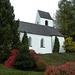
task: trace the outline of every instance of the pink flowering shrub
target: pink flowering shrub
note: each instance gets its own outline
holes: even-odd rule
[[[45,75],[60,75],[60,72],[57,67],[52,65],[53,66],[49,66],[49,67],[44,74]]]
[[[45,75],[75,75],[75,62],[68,62],[65,64],[60,66],[54,67],[56,66],[50,66],[46,71],[44,74]]]
[[[14,66],[15,61],[14,63],[16,53],[19,53],[19,51],[15,49],[13,49],[12,51],[11,49],[11,54],[9,58],[4,62],[4,67],[12,68],[16,68]],[[33,50],[30,50],[30,53],[33,54],[36,60],[36,61],[40,58],[37,53]]]
[[[67,63],[61,66],[58,66],[58,68],[61,73],[61,75],[75,75],[75,62],[67,62]]]

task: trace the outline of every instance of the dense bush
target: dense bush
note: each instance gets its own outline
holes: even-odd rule
[[[25,53],[18,53],[16,57],[14,58],[16,59],[14,65],[17,69],[25,70],[29,70],[35,68],[36,68],[36,64],[35,57],[34,58],[33,54],[27,53],[23,54]]]
[[[33,54],[36,60],[37,62],[39,58],[40,59],[39,55],[33,50],[30,50],[30,53]]]
[[[14,66],[15,61],[14,63],[16,53],[19,53],[19,51],[15,49],[13,49],[12,51],[11,49],[11,54],[9,58],[4,62],[4,67],[12,68],[16,68]],[[29,50],[31,54],[33,54],[36,60],[37,62],[39,58],[40,58],[37,53],[33,50]],[[33,60],[32,58],[31,60]]]
[[[64,43],[63,47],[65,51],[66,49],[66,52],[75,52],[75,42],[72,41],[74,40],[70,37],[66,38],[66,40],[64,42]]]
[[[53,52],[58,53],[59,51],[59,47],[60,47],[58,38],[56,37],[55,36],[55,41],[54,45]]]
[[[20,52],[16,55],[15,59],[15,63],[14,64],[15,68],[24,70],[28,70],[29,68],[29,70],[35,68],[36,66],[36,61],[34,55],[30,53],[29,48],[28,42],[28,38],[26,32],[24,32],[24,35],[22,39],[22,44],[19,50]]]
[[[4,62],[4,67],[12,68],[16,68],[14,66],[14,62],[16,53],[19,53],[19,51],[15,49],[13,49],[12,51],[11,49],[11,54],[9,58]]]
[[[67,63],[61,66],[58,66],[59,72],[60,70],[61,75],[75,75],[75,62],[67,62]]]
[[[49,67],[44,74],[45,75],[60,75],[60,71],[56,68],[58,67],[56,67],[52,65],[52,66]]]
[[[65,64],[60,66],[54,67],[56,66],[50,66],[46,71],[44,74],[45,75],[75,75],[75,62],[68,62]]]
[[[45,71],[46,70],[48,65],[47,64],[45,60],[41,58],[39,60],[38,58],[37,65],[37,70],[41,71]]]

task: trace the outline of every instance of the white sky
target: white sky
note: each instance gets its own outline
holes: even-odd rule
[[[54,17],[54,15],[56,11],[58,8],[58,1],[60,0],[10,0],[11,4],[14,8],[15,17],[16,21],[18,19],[21,21],[33,23],[35,23],[36,16],[37,12],[37,10],[41,10],[44,11],[49,12],[52,17]]]

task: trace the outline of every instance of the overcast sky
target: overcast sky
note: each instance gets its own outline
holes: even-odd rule
[[[41,10],[44,11],[49,12],[52,17],[54,17],[54,15],[56,11],[58,8],[58,1],[60,0],[10,0],[11,4],[14,8],[15,17],[16,21],[18,19],[21,21],[33,23],[35,23],[36,16],[37,12],[37,10]]]

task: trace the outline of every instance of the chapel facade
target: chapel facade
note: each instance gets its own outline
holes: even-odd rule
[[[21,42],[24,34],[24,31],[28,32],[27,33],[28,38],[29,42],[29,49],[35,50],[36,53],[43,54],[52,53],[53,51],[54,44],[55,40],[55,36],[57,36],[59,40],[60,47],[59,52],[65,52],[63,48],[62,47],[64,40],[64,36],[58,31],[54,28],[53,20],[48,12],[46,12],[38,10],[37,13],[35,24],[33,23],[24,22],[20,21],[18,30],[20,33],[20,38]]]

